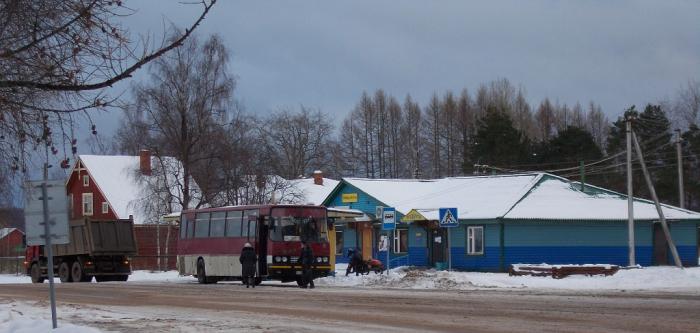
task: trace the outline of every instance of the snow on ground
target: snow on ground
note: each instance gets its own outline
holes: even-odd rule
[[[405,267],[393,269],[389,275],[384,274],[354,275],[345,276],[346,264],[336,264],[336,277],[329,277],[316,280],[317,285],[345,287],[390,288],[464,290],[480,288],[521,288],[544,289],[589,290],[700,290],[700,267],[680,269],[672,267],[649,267],[637,269],[621,270],[612,276],[585,276],[575,275],[560,279],[554,279],[550,277],[518,276],[510,276],[506,273],[456,272],[438,271],[431,269],[417,269]],[[179,276],[177,271],[156,272],[146,271],[134,271],[126,283],[164,283],[171,284],[196,283],[196,279],[190,276]],[[25,275],[0,275],[0,284],[23,283],[31,283],[30,278]],[[278,281],[265,281],[264,284],[278,284]],[[124,283],[122,282],[105,282],[109,283]],[[55,283],[61,283],[56,278]]]
[[[66,322],[60,321],[57,330],[51,330],[52,326],[51,317],[48,305],[43,302],[19,302],[11,301],[8,303],[0,303],[0,332],[17,333],[55,332],[58,333],[98,333],[102,331],[91,327],[76,325]]]
[[[560,279],[554,279],[550,277],[520,276],[510,276],[506,273],[454,272],[419,269],[413,269],[406,267],[402,267],[392,270],[389,275],[370,274],[357,276],[353,274],[345,276],[345,265],[338,264],[336,271],[336,276],[324,278],[317,280],[318,285],[353,287],[427,289],[447,289],[464,290],[482,288],[523,288],[546,289],[591,290],[700,290],[700,267],[686,268],[681,270],[674,267],[650,267],[637,269],[621,270],[613,276],[585,276],[575,275]]]
[[[128,280],[127,283],[132,282],[152,282],[175,283],[191,283],[197,280],[190,276],[179,276],[177,271],[167,271],[163,272],[157,271],[147,271],[139,270],[137,271],[133,271]],[[25,275],[4,274],[0,274],[0,284],[32,283],[30,277]],[[54,281],[56,283],[60,283],[59,279],[55,276]],[[120,282],[102,282],[105,283],[122,283]],[[96,283],[94,279],[92,283]]]

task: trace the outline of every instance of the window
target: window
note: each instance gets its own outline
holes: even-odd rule
[[[188,218],[187,221],[187,238],[191,238],[190,239],[194,237],[195,227],[195,221]]]
[[[241,237],[241,230],[243,211],[228,211],[226,217],[226,237]]]
[[[109,211],[109,204],[106,202],[102,202],[102,207],[101,211],[103,214],[107,214]]]
[[[88,187],[89,185],[89,176],[87,175],[83,175],[83,185],[84,187]]]
[[[84,216],[89,216],[93,215],[93,194],[91,193],[83,193],[82,196],[82,212]]]
[[[188,221],[185,214],[181,214],[180,231],[180,238],[183,239],[187,238],[187,233]]]
[[[258,210],[256,209],[254,210],[245,210],[243,216],[243,226],[241,236],[244,237],[255,236],[255,228],[256,224],[255,220],[250,220],[258,216]]]
[[[225,216],[226,218],[226,212],[215,212],[211,214],[210,237],[224,237],[225,233],[226,223]]]
[[[196,213],[195,231],[194,238],[204,238],[209,236],[209,223],[210,213]]]
[[[336,242],[335,240],[336,246],[336,255],[342,256],[343,254],[343,248],[344,244],[343,235],[343,231],[341,230],[336,230],[335,232],[336,238]]]
[[[467,229],[467,254],[472,255],[480,255],[484,253],[484,245],[483,230],[483,226],[468,226]]]
[[[394,232],[394,245],[393,252],[396,253],[405,253],[407,252],[408,242],[408,229],[395,229]]]

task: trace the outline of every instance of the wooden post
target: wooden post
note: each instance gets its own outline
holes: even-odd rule
[[[680,268],[682,268],[682,264],[679,257],[676,246],[673,241],[665,218],[656,193],[649,174],[645,164],[641,148],[637,139],[636,134],[632,131],[632,135],[635,146],[646,182],[658,213],[663,230],[674,259],[675,265]]]
[[[629,262],[629,266],[636,266],[635,253],[634,221],[634,214],[633,203],[634,199],[633,194],[632,167],[632,155],[631,122],[629,115],[626,119],[626,125],[627,167],[627,178],[628,212],[628,244]]]

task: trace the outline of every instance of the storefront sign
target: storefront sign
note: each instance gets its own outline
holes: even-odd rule
[[[341,198],[343,203],[353,203],[358,201],[358,197],[357,193],[343,193]]]
[[[408,222],[423,221],[427,220],[424,216],[415,209],[413,209],[401,218],[401,222],[407,223]]]

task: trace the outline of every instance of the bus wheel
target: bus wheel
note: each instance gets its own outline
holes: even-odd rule
[[[256,286],[260,285],[262,282],[262,277],[256,277],[254,282]]]
[[[41,277],[41,269],[38,263],[33,263],[30,270],[31,279],[32,283],[42,283],[45,281],[45,277]]]
[[[302,278],[298,278],[297,277],[296,282],[299,287],[301,287],[305,284],[302,282],[304,282]]]
[[[69,266],[67,262],[63,262],[59,265],[59,269],[58,272],[59,278],[62,283],[73,282],[71,275],[70,267]]]

